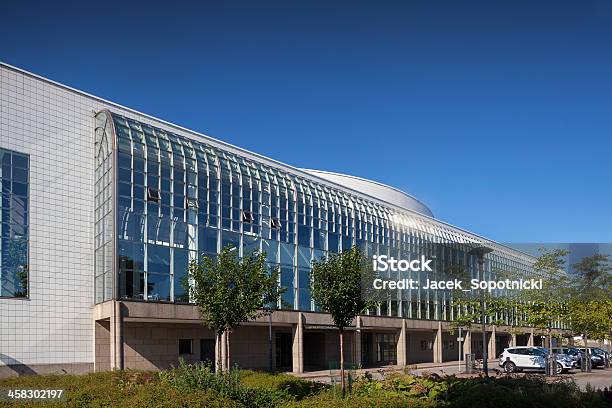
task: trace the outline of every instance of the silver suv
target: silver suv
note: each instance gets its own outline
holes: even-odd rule
[[[499,356],[499,366],[503,368],[506,372],[514,372],[522,370],[545,370],[546,356],[549,354],[547,348],[528,346],[518,346],[516,347],[506,348],[503,353]],[[572,368],[573,362],[569,356],[563,355],[556,355],[555,361],[556,361],[555,370],[558,375]]]

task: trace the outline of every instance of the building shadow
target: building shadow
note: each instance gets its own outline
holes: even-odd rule
[[[22,362],[7,355],[0,353],[0,361],[5,364],[5,367],[9,370],[20,376],[27,375],[33,375],[38,374],[34,370],[27,365],[22,363]],[[2,368],[0,365],[0,369]]]

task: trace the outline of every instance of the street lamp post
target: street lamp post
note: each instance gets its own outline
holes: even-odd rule
[[[273,370],[273,360],[272,333],[272,314],[270,313],[268,317],[268,321],[269,341],[269,351],[268,349],[269,357],[269,371],[272,372]]]
[[[481,307],[481,320],[482,328],[483,350],[483,371],[486,377],[488,375],[488,357],[487,344],[486,327],[485,318],[486,314],[484,296],[484,291],[483,289],[480,301]],[[478,261],[480,281],[484,280],[484,256],[494,250],[490,248],[485,246],[479,246],[474,248],[467,253],[470,255],[476,256]]]

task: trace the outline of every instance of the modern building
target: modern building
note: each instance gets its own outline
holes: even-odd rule
[[[466,252],[470,244],[486,245],[494,250],[486,256],[484,268],[487,278],[500,269],[529,273],[534,258],[437,219],[429,208],[413,196],[383,184],[346,175],[296,168],[4,64],[0,64],[0,154],[2,183],[0,257],[0,375],[37,372],[83,372],[125,368],[156,369],[175,364],[180,356],[189,362],[214,358],[214,334],[202,325],[181,280],[187,273],[187,263],[202,254],[214,255],[229,243],[236,247],[240,256],[254,250],[266,251],[268,263],[281,267],[280,285],[287,289],[270,321],[266,318],[240,326],[231,336],[232,361],[242,367],[268,369],[270,352],[274,369],[300,371],[325,368],[338,359],[338,337],[327,314],[317,312],[308,291],[311,260],[358,245],[371,254],[385,254],[409,260],[426,253],[435,258],[437,266],[432,274],[410,272],[418,279],[443,276],[445,266],[461,263],[474,278],[478,276],[476,261]],[[450,324],[460,311],[452,305],[450,291],[414,290],[354,320],[345,348],[347,361],[365,366],[456,360],[461,352],[483,353],[483,342],[468,332],[460,346]],[[507,325],[487,325],[489,356],[509,344],[531,344],[538,339],[529,328],[520,333],[509,329],[518,319],[510,311],[498,317]]]

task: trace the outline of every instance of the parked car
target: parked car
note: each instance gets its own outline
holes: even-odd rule
[[[572,361],[573,367],[580,368],[582,361],[582,353],[577,348],[573,347],[562,347],[560,348],[553,348],[552,350],[554,354],[561,355],[567,355]]]
[[[611,356],[610,353],[602,349],[597,347],[590,348],[592,349],[590,350],[595,354],[602,356],[602,357],[610,359]]]
[[[591,366],[594,368],[599,367],[603,367],[605,363],[605,360],[603,355],[597,353],[593,348],[589,348],[589,353],[591,362]],[[578,348],[582,354],[586,354],[586,348],[582,347]]]
[[[522,370],[545,370],[546,357],[549,353],[547,348],[527,346],[520,346],[518,347],[506,348],[503,353],[499,356],[499,366],[503,368],[506,372],[514,372]],[[563,354],[557,354],[556,359],[555,372],[559,374],[572,368],[574,363],[570,356]]]

